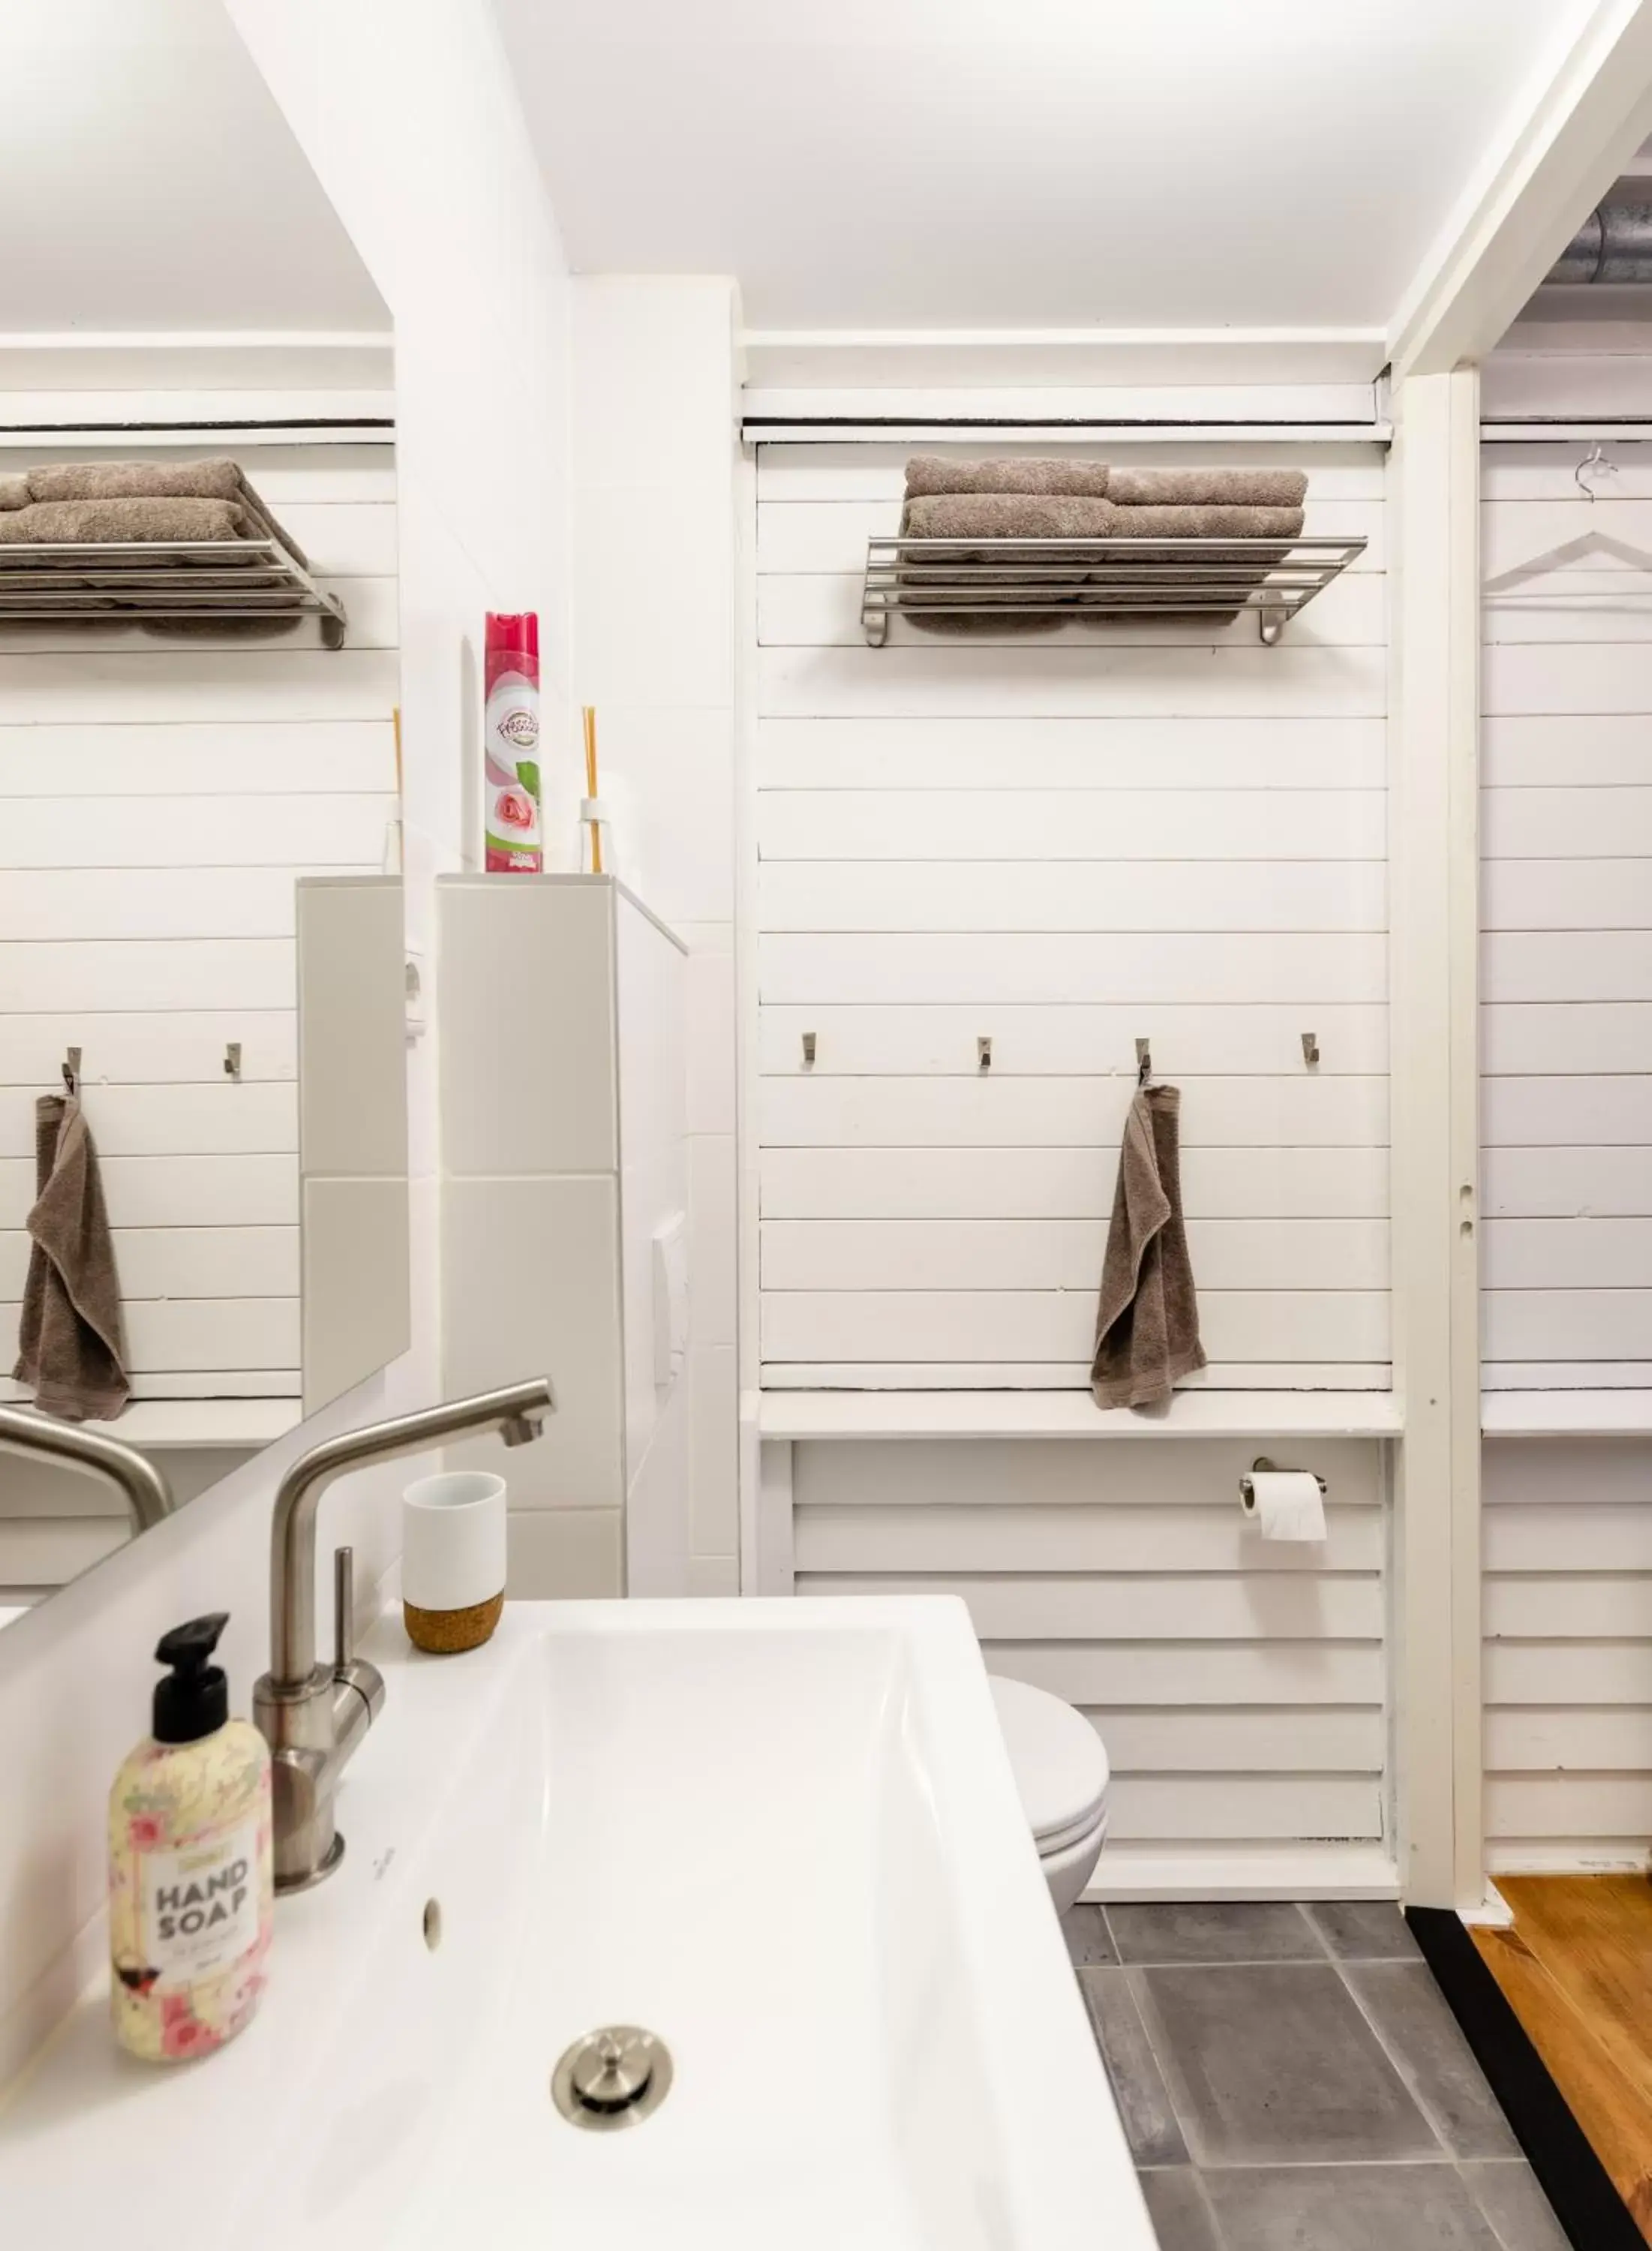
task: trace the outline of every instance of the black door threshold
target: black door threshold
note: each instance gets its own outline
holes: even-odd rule
[[[1574,2251],[1647,2251],[1647,2242],[1462,1921],[1449,1910],[1412,1907],[1405,1911],[1414,1936]]]

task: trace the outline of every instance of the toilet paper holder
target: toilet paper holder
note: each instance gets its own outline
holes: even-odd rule
[[[1265,1457],[1259,1457],[1253,1462],[1251,1473],[1242,1474],[1239,1481],[1241,1500],[1248,1505],[1252,1501],[1254,1493],[1253,1476],[1258,1473],[1271,1473],[1282,1471],[1282,1466]],[[1328,1486],[1324,1478],[1314,1472],[1317,1485],[1323,1499],[1328,1493]],[[1283,1473],[1295,1474],[1298,1473],[1291,1470]]]

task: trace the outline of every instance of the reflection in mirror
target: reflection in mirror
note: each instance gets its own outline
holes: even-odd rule
[[[139,1448],[183,1505],[273,1437],[394,1358],[408,1343],[404,949],[401,899],[394,468],[389,428],[327,443],[283,441],[249,428],[208,445],[74,433],[0,451],[0,1396]],[[0,1450],[0,1624],[133,1537],[132,1508],[116,1484],[59,1458]]]

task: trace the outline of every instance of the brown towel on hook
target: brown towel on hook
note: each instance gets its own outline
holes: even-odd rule
[[[936,456],[912,456],[906,464],[906,497],[980,494],[1015,494],[1030,495],[1106,497],[1109,493],[1109,468],[1104,464],[1040,458],[960,461]]]
[[[119,1285],[96,1152],[78,1098],[48,1094],[37,1101],[37,1201],[26,1222],[31,1246],[19,1326],[19,1357],[13,1375],[34,1389],[37,1407],[66,1421],[111,1419],[120,1415],[129,1396]]]
[[[1102,1408],[1144,1406],[1168,1398],[1177,1381],[1206,1364],[1199,1333],[1197,1299],[1182,1215],[1179,1154],[1179,1089],[1155,1085],[1137,1091],[1127,1119],[1102,1278],[1092,1369],[1092,1393]]]

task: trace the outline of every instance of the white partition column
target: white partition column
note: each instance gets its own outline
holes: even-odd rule
[[[1393,479],[1397,591],[1393,717],[1391,736],[1393,1286],[1396,1389],[1403,1395],[1403,1434],[1397,1448],[1397,1756],[1402,1882],[1412,1903],[1475,1908],[1483,1898],[1480,1718],[1477,1110],[1478,371],[1468,369],[1409,377],[1397,386]]]

